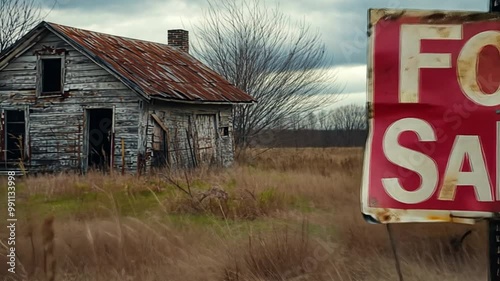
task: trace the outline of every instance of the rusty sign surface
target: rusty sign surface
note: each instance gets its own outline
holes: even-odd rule
[[[368,77],[369,135],[366,146],[361,199],[363,213],[367,219],[382,223],[413,222],[473,222],[477,218],[491,217],[500,211],[500,86],[500,16],[494,13],[373,9],[369,11],[369,40]]]

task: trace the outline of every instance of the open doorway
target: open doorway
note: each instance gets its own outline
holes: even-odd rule
[[[113,113],[113,109],[87,109],[88,133],[88,145],[87,143],[88,151],[88,168],[91,169],[107,171],[110,167],[112,151],[113,138],[112,140]]]
[[[153,123],[153,135],[152,148],[153,156],[151,166],[157,168],[161,168],[165,167],[169,164],[168,160],[167,132],[163,127],[161,123],[160,125],[157,121]]]

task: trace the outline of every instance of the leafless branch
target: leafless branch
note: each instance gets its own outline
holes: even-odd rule
[[[268,8],[263,1],[255,0],[207,0],[209,5],[202,22],[194,28],[198,44],[193,47],[194,53],[202,60],[232,83],[257,99],[258,104],[253,106],[249,105],[238,106],[233,113],[234,121],[235,142],[239,147],[248,145],[250,139],[260,132],[277,124],[288,125],[284,120],[290,120],[289,116],[293,114],[305,114],[332,104],[336,97],[335,75],[326,68],[328,60],[325,48],[318,32],[314,32],[306,22],[294,22],[281,12],[278,5]]]
[[[331,111],[328,117],[327,123],[330,123],[329,129],[342,130],[350,131],[357,130],[362,130],[366,129],[366,110],[364,106],[354,104],[350,104],[338,108]]]
[[[184,175],[186,179],[187,185],[187,189],[181,186],[181,184],[175,180],[171,174],[165,174],[164,177],[167,180],[177,188],[181,191],[186,194],[190,197],[193,198],[193,194],[192,194],[190,186],[188,177],[186,173],[184,173]]]
[[[54,1],[52,6],[46,14],[43,14],[41,4],[34,0],[0,0],[0,52],[4,51],[4,50],[18,40],[27,32],[47,16],[56,5],[57,1]]]

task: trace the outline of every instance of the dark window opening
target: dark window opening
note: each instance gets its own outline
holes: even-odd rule
[[[42,59],[42,71],[41,75],[42,83],[42,95],[53,94],[62,92],[62,85],[61,81],[62,71],[62,65],[61,67],[62,59],[60,58],[56,58],[54,59]]]
[[[89,126],[88,135],[88,168],[93,169],[106,171],[109,169],[111,161],[112,133],[112,121],[113,113],[112,109],[88,109],[88,122]]]
[[[221,135],[224,136],[229,136],[229,127],[222,127],[220,128],[221,132]]]
[[[5,148],[4,146],[5,154],[5,159],[9,162],[19,163],[19,162],[24,160],[24,153],[25,127],[25,116],[24,111],[20,110],[6,110],[4,117],[4,130]]]
[[[168,154],[167,139],[167,135],[165,131],[159,126],[155,123],[153,135],[153,151],[152,166],[158,168],[162,168],[168,166]]]

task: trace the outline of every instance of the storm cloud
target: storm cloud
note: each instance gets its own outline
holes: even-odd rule
[[[314,0],[307,1],[299,0],[291,0],[279,2],[269,0],[263,2],[267,5],[271,6],[277,3],[282,11],[296,21],[305,20],[312,28],[320,33],[328,51],[332,59],[330,63],[336,66],[348,64],[365,64],[366,60],[367,40],[366,41],[367,12],[369,8],[420,9],[445,10],[467,10],[486,11],[488,7],[488,1],[452,0],[439,1],[431,0]],[[184,28],[188,29],[200,21],[203,15],[203,10],[207,8],[207,2],[203,0],[111,0],[104,1],[98,0],[80,1],[76,0],[57,0],[57,5],[48,16],[48,20],[64,24],[125,36],[160,42],[166,42],[165,33],[168,28]],[[49,0],[44,0],[46,6],[54,3]]]
[[[367,38],[367,13],[370,8],[415,9],[436,10],[454,10],[487,11],[489,4],[489,0],[375,0],[290,0],[284,1],[260,0],[270,7],[278,3],[281,11],[287,15],[294,21],[304,21],[311,26],[311,32],[319,32],[326,47],[328,55],[331,59],[326,67],[338,74],[335,83],[344,88],[344,95],[353,97],[346,99],[358,103],[363,102],[366,84]],[[163,43],[167,41],[166,35],[167,29],[183,28],[189,30],[191,39],[196,37],[196,31],[193,27],[203,19],[203,11],[208,8],[206,0],[96,0],[81,1],[77,0],[57,0],[57,5],[49,14],[46,20],[76,27],[117,35]],[[43,0],[48,13],[52,0]]]

